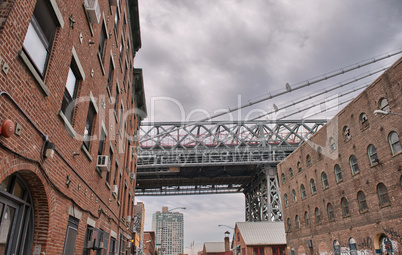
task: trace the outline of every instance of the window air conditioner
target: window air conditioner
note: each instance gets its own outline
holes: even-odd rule
[[[131,221],[131,216],[129,215],[126,217],[126,220],[129,224]]]
[[[135,179],[135,173],[130,173],[130,179]]]
[[[100,20],[101,16],[101,12],[98,0],[85,0],[85,5],[87,13],[91,22],[91,23],[95,23],[98,24]]]
[[[117,185],[113,185],[113,188],[112,193],[113,193],[117,194],[118,192],[118,186]]]
[[[103,155],[98,155],[97,164],[97,166],[101,171],[108,172],[110,171],[110,161],[109,156]]]

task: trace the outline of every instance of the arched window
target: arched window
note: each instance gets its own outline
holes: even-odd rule
[[[352,255],[356,255],[358,254],[357,251],[357,246],[356,242],[354,238],[350,238],[349,241],[350,254]]]
[[[31,252],[34,230],[34,222],[32,197],[27,184],[18,174],[12,174],[2,181],[0,185],[0,208],[1,242],[0,249],[2,254],[30,254]]]
[[[390,201],[388,195],[386,186],[382,183],[379,183],[377,186],[377,193],[379,200],[380,207],[381,206],[386,205],[390,203]]]
[[[302,170],[301,162],[299,161],[297,164],[298,173],[299,172],[303,171]]]
[[[295,219],[296,229],[300,229],[300,220],[298,215],[296,215]]]
[[[291,180],[293,177],[293,172],[292,168],[289,168],[289,174]]]
[[[302,199],[306,198],[306,196],[305,187],[302,183],[300,188],[301,192],[301,197]]]
[[[284,173],[282,173],[281,176],[282,182],[283,184],[286,183],[286,178]]]
[[[363,113],[361,113],[359,118],[360,120],[361,128],[363,129],[368,127],[369,125],[367,114]]]
[[[336,149],[336,145],[335,140],[332,136],[329,140],[330,146],[331,151],[335,151]]]
[[[320,224],[321,222],[321,220],[320,211],[318,207],[316,207],[315,210],[315,214],[316,224]]]
[[[359,191],[357,195],[358,202],[359,206],[359,210],[360,212],[364,211],[368,209],[368,207],[365,195],[363,191]]]
[[[379,104],[380,110],[388,112],[390,112],[390,108],[388,102],[386,98],[382,98],[381,100],[380,98],[380,102]]]
[[[368,156],[370,161],[370,165],[373,165],[379,162],[375,146],[371,144],[368,147],[367,152],[368,150]]]
[[[358,173],[359,171],[359,169],[356,157],[353,154],[351,157],[350,155],[349,163],[350,161],[350,166],[352,174],[353,175]]]
[[[341,200],[342,214],[345,217],[349,215],[350,213],[347,199],[344,196]]]
[[[316,188],[314,179],[311,179],[310,182],[311,193],[314,194],[316,193]]]
[[[341,254],[340,247],[341,249],[340,244],[336,239],[333,243],[334,251],[334,255],[339,255]]]
[[[329,185],[328,184],[327,176],[325,172],[324,171],[321,175],[322,185],[324,189],[328,188]]]
[[[389,135],[389,141],[392,153],[394,155],[402,151],[402,149],[400,141],[398,134],[394,131],[392,131]]]
[[[288,197],[286,193],[284,196],[285,207],[286,206],[287,208],[288,204]]]
[[[290,218],[287,218],[287,223],[288,231],[291,231],[292,230],[291,226],[291,222]]]
[[[297,202],[296,193],[296,192],[293,188],[292,193],[292,199],[294,203]]]
[[[333,204],[329,203],[327,204],[327,208],[328,220],[330,221],[335,219],[333,206],[331,205]]]
[[[307,166],[310,167],[312,165],[311,156],[309,155],[308,154],[306,158],[307,164]]]
[[[310,226],[310,222],[309,213],[306,211],[304,215],[304,218],[306,227],[309,227]]]
[[[342,181],[342,175],[340,166],[337,164],[334,166],[334,170],[337,183],[338,182]]]
[[[351,137],[350,128],[347,126],[346,125],[343,129],[344,140],[346,141],[350,139]]]

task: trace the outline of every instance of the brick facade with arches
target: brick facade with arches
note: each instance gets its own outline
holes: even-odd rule
[[[402,125],[402,58],[387,70],[313,136],[278,165],[278,173],[280,180],[281,198],[283,202],[283,215],[287,237],[288,250],[293,254],[401,254],[402,244],[402,171],[402,151],[401,147]],[[390,113],[382,114],[375,110],[381,110]],[[295,190],[294,197],[291,190]]]
[[[138,0],[23,0],[1,0],[0,6],[0,124],[7,119],[12,121],[12,132],[10,138],[0,134],[0,253],[9,254],[132,254],[136,252],[130,241],[133,235],[133,224],[136,178],[136,148],[139,143],[135,139],[141,120],[146,117],[146,111],[142,70],[134,67],[134,58],[141,45]]]

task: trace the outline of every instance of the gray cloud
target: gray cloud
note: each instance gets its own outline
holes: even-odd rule
[[[283,91],[287,82],[292,86],[300,82],[402,47],[402,0],[358,0],[354,1],[340,0],[304,0],[300,1],[246,0],[193,1],[189,0],[141,0],[140,5],[141,32],[143,48],[137,54],[135,66],[143,68],[147,101],[150,119],[158,121],[180,120],[180,110],[178,105],[184,109],[186,117],[193,111],[212,113],[223,109],[236,106],[239,94],[243,104],[277,91]],[[258,105],[255,107],[268,110],[272,108],[272,104],[284,105],[324,89],[329,86],[374,69],[394,63],[399,56],[342,76]],[[206,206],[212,203],[210,198],[205,200],[198,197],[194,199],[182,199],[186,203],[192,203],[190,207],[200,209],[195,214],[188,214],[186,221],[186,231],[198,229],[199,241],[219,241],[222,237],[215,236],[214,240],[201,240],[206,236],[212,237],[211,232],[220,233],[218,229],[199,230],[209,222],[207,216],[216,219],[229,212],[221,213],[208,211]],[[155,198],[146,200],[160,209],[164,200]],[[233,207],[233,212],[244,215],[244,204]],[[350,88],[374,80],[378,75],[350,86]],[[343,89],[321,98],[323,99],[343,92],[348,89]],[[243,117],[253,108],[241,111]],[[329,114],[317,116],[330,116],[337,113],[333,111]],[[155,109],[149,105],[156,100]],[[197,118],[205,117],[199,114],[192,117]],[[303,107],[308,105],[312,101],[303,103]],[[222,216],[221,221],[230,218]],[[162,98],[172,98],[171,102]]]

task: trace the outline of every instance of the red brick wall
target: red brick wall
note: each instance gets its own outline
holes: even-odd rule
[[[280,181],[281,199],[287,194],[289,203],[287,207],[282,201],[285,224],[287,232],[287,243],[297,251],[303,249],[309,254],[318,254],[318,246],[326,247],[333,252],[333,241],[338,240],[342,247],[348,248],[348,239],[352,237],[357,241],[357,250],[374,253],[378,235],[382,233],[388,235],[399,252],[402,247],[401,231],[402,227],[402,203],[400,197],[402,193],[401,178],[402,160],[402,152],[393,156],[388,140],[388,134],[392,131],[396,131],[401,139],[402,133],[401,117],[390,114],[382,117],[373,115],[374,110],[379,109],[379,100],[386,97],[392,112],[402,114],[401,99],[402,64],[400,59],[388,70],[339,113],[307,142],[295,151],[286,159],[278,165],[278,171],[279,179],[284,172],[287,182]],[[376,188],[379,183],[383,183],[387,187],[390,204],[386,206],[380,206]],[[380,164],[370,165],[367,150],[370,143],[376,147]],[[365,193],[369,211],[360,212],[357,200],[357,193],[360,189]],[[360,172],[352,176],[349,160],[350,155],[356,156]],[[341,197],[348,198],[350,214],[346,217],[342,216]],[[335,220],[329,222],[326,209],[327,202],[334,206]],[[367,113],[369,126],[363,129],[358,118],[362,112]],[[341,167],[343,180],[337,183],[334,171],[335,163]],[[321,174],[324,170],[327,174],[329,187],[324,190],[321,182]],[[314,214],[315,207],[319,208],[321,212],[322,224],[316,224]],[[343,135],[343,126],[349,126],[351,133],[351,138],[346,141]],[[315,179],[317,193],[312,195],[310,191],[310,178]],[[336,151],[330,151],[329,137],[335,137]],[[310,216],[311,226],[307,228],[304,219],[304,214],[307,210]],[[306,187],[306,198],[302,199],[300,193],[301,183]],[[295,218],[297,214],[300,218],[301,225],[300,229],[295,229]],[[297,203],[292,202],[292,189],[296,189]],[[311,155],[312,165],[307,167],[306,156]],[[299,160],[302,165],[302,172],[298,173],[296,165]],[[292,230],[288,229],[286,222],[287,218],[291,218]],[[323,154],[320,160],[317,150],[318,146],[322,147]],[[310,238],[313,242],[313,249],[307,248],[307,242]],[[289,167],[293,168],[294,176],[292,180],[289,175]]]
[[[115,95],[116,79],[123,88],[124,62],[120,70],[119,57],[119,46],[121,41],[124,12],[128,20],[126,0],[121,1],[121,11],[117,44],[113,30],[116,7],[111,7],[108,0],[99,0],[102,15],[101,22],[93,25],[94,37],[90,32],[82,4],[82,0],[56,1],[65,23],[63,28],[58,27],[44,81],[50,92],[47,96],[42,92],[32,74],[18,55],[22,49],[29,22],[37,0],[4,1],[0,7],[0,22],[5,21],[3,13],[7,13],[7,20],[0,29],[0,68],[6,62],[10,69],[7,74],[0,70],[0,91],[8,92],[12,100],[4,94],[0,96],[0,122],[7,118],[22,126],[21,136],[14,135],[9,138],[0,137],[0,143],[12,151],[0,147],[0,182],[14,172],[20,173],[29,186],[32,194],[35,211],[35,225],[34,246],[40,244],[41,250],[47,254],[62,254],[66,232],[69,208],[75,203],[74,207],[83,213],[80,221],[76,245],[76,253],[82,253],[88,216],[96,221],[96,227],[109,232],[132,234],[120,220],[132,206],[132,201],[128,201],[128,189],[134,197],[134,186],[125,170],[127,166],[130,172],[136,172],[136,166],[130,157],[126,166],[126,153],[131,150],[126,147],[125,151],[119,150],[120,145],[127,142],[124,137],[120,139],[117,133],[118,127],[113,114],[114,105],[109,99],[106,89],[110,55],[112,50],[116,66],[112,84],[112,97]],[[111,143],[115,151],[111,163],[110,184],[112,184],[115,169],[114,164],[115,160],[119,160],[119,169],[122,173],[120,191],[120,203],[112,196],[112,192],[105,184],[105,171],[101,177],[95,170],[99,140],[91,141],[89,152],[94,160],[89,160],[81,149],[82,142],[69,135],[63,122],[58,115],[61,105],[74,46],[86,76],[84,81],[79,84],[78,97],[89,96],[91,91],[99,109],[94,121],[93,134],[99,137],[102,120],[108,131],[103,152],[107,155]],[[107,42],[106,54],[104,64],[105,76],[102,72],[97,55],[99,40],[103,17],[111,34]],[[85,128],[89,102],[77,104],[72,125],[78,135],[82,135]],[[133,86],[132,69],[128,68],[130,88],[125,84],[125,91],[119,95],[118,110],[122,99],[125,111],[134,107],[131,103],[131,90]],[[44,143],[42,134],[48,135],[50,141],[54,143],[59,154],[55,153],[53,158],[43,159],[41,155]],[[133,68],[132,41],[127,22],[124,42],[129,37],[130,51],[126,52],[126,43],[123,56]],[[131,115],[127,120],[127,132],[132,135],[138,120]],[[126,194],[123,194],[125,179],[129,184]],[[75,20],[73,29],[70,25],[69,16]],[[33,160],[33,162],[18,156],[14,152]],[[71,177],[71,183],[66,186],[67,176]],[[104,212],[99,218],[99,207]],[[83,37],[83,43],[79,41],[80,33]],[[105,110],[102,105],[101,98],[105,103]],[[133,127],[128,123],[131,118]],[[122,213],[123,203],[126,210]],[[95,74],[91,78],[92,68]],[[89,44],[89,39],[95,43]]]

